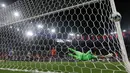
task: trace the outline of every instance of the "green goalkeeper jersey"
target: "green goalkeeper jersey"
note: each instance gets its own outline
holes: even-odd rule
[[[92,51],[88,51],[87,53],[83,53],[75,50],[71,48],[68,48],[69,50],[75,53],[74,55],[70,53],[69,52],[69,56],[76,58],[78,60],[86,61],[89,60],[96,59],[98,57],[94,55],[90,52]]]

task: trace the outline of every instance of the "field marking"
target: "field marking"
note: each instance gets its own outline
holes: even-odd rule
[[[28,70],[24,69],[24,70],[19,69],[15,69],[5,68],[0,68],[0,70],[4,70],[15,71],[24,72],[37,73],[64,73],[62,72],[53,72],[49,71],[45,72],[36,70]]]

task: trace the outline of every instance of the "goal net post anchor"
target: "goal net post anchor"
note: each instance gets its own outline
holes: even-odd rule
[[[127,53],[126,49],[123,38],[121,29],[120,25],[120,21],[119,21],[115,22],[115,24],[116,28],[119,41],[121,49],[122,54],[122,58],[126,69],[128,73],[130,73],[130,68],[129,70],[130,66],[130,62],[129,62]],[[114,0],[110,0],[111,7],[112,9],[112,13],[116,13],[117,12]]]

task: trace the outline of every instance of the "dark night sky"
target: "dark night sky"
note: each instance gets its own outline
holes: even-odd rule
[[[130,31],[130,1],[128,0],[115,0],[116,5],[117,9],[117,11],[119,11],[120,12],[122,16],[122,20],[121,24],[123,29],[129,29]]]
[[[117,9],[121,14],[122,16],[122,22],[121,23],[122,29],[129,29],[130,30],[129,26],[130,28],[130,1],[128,0],[115,0],[116,5]],[[18,0],[0,0],[0,3],[5,2],[3,3],[10,4],[14,2]]]

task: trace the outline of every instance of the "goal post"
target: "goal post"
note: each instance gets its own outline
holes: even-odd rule
[[[77,73],[126,73],[126,72],[130,73],[130,65],[127,54],[120,26],[121,15],[116,11],[114,0],[19,0],[14,3],[0,10],[0,69],[3,70],[19,71],[39,73]]]
[[[123,38],[121,29],[120,25],[120,21],[116,22],[115,21],[116,30],[117,28],[118,38],[120,43],[122,54],[123,61],[126,67],[126,69],[128,72],[129,73],[130,73],[130,69],[128,68],[130,68],[130,64],[126,50],[126,49]],[[114,0],[110,0],[111,5],[112,9],[113,14],[114,13],[117,12],[115,5]]]

